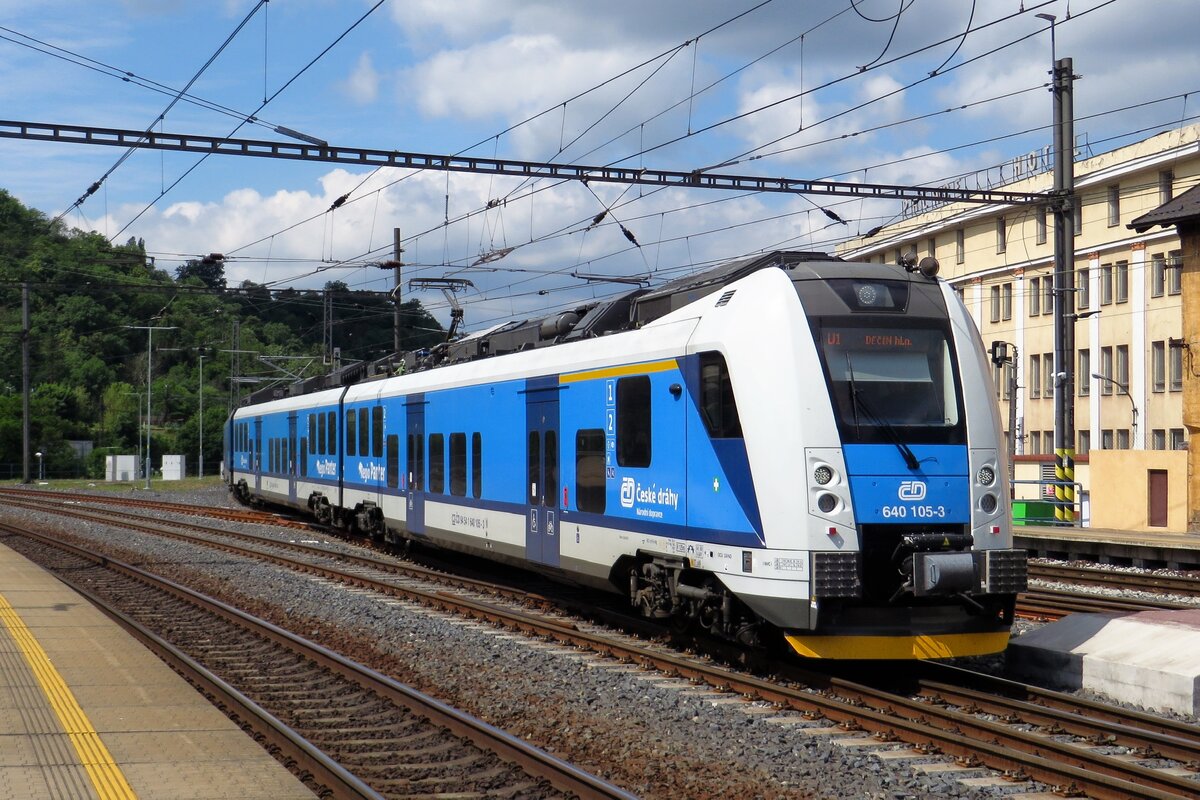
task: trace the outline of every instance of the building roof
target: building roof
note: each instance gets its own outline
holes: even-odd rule
[[[1156,225],[1168,226],[1179,223],[1200,222],[1200,183],[1185,192],[1154,209],[1132,220],[1127,227],[1141,233]]]

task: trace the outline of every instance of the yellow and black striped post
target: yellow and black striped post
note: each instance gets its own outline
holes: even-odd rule
[[[1056,458],[1055,489],[1055,518],[1056,524],[1073,525],[1075,520],[1074,463],[1075,452],[1073,448],[1060,448],[1055,451]]]

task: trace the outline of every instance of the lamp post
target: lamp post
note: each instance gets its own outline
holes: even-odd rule
[[[1132,417],[1132,431],[1131,446],[1136,449],[1138,438],[1137,434],[1138,428],[1138,409],[1134,400],[1128,390],[1128,385],[1112,378],[1098,373],[1092,373],[1092,377],[1110,383],[1119,389],[1121,393],[1125,394],[1131,403]]]
[[[154,330],[175,330],[178,326],[124,326],[129,329],[146,330],[148,335],[147,382],[146,442],[145,464],[146,482],[145,487],[148,491],[151,487],[151,411],[152,373],[152,335]]]
[[[44,480],[43,452],[39,451],[34,454],[38,460],[38,465],[39,481]]]

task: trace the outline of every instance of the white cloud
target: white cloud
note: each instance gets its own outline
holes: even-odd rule
[[[354,102],[360,105],[366,105],[374,102],[378,96],[381,77],[373,64],[370,52],[363,52],[360,56],[353,72],[342,84],[344,91]]]

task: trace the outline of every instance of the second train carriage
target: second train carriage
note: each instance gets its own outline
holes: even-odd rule
[[[573,327],[560,319],[512,328],[463,342],[457,352],[493,356],[239,408],[227,430],[230,485],[242,496],[311,509],[317,517],[385,537],[404,537],[530,567],[575,582],[626,594],[647,616],[680,616],[724,636],[752,641],[765,629],[777,631],[802,655],[837,658],[927,658],[995,652],[1005,647],[1017,591],[1024,587],[1024,553],[1012,549],[1007,500],[997,478],[1007,474],[989,370],[974,325],[949,287],[912,268],[847,263],[815,254],[774,253],[592,308]]]

